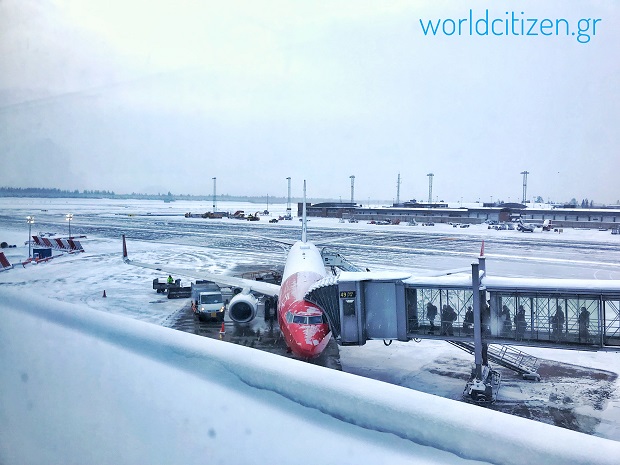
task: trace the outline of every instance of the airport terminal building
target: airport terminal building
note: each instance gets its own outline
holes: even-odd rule
[[[378,207],[364,207],[354,203],[346,202],[329,202],[313,204],[307,204],[307,216],[341,218],[345,220],[354,219],[360,221],[379,221],[384,220],[406,222],[429,223],[447,223],[478,224],[486,221],[507,222],[520,220],[525,223],[542,223],[548,219],[554,227],[581,228],[617,228],[620,224],[620,206],[593,208],[575,208],[567,206],[541,207],[533,207],[519,203],[490,204],[483,204],[473,207],[453,207],[446,203],[419,203],[411,201],[397,205]],[[300,217],[303,204],[298,203],[298,214]]]

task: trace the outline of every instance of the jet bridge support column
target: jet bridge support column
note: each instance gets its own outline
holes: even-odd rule
[[[474,319],[474,339],[475,373],[476,379],[481,380],[482,378],[482,343],[480,294],[479,264],[475,263],[472,266],[472,280]]]
[[[480,270],[480,265],[484,266],[484,264],[473,263],[472,266],[472,290],[473,294],[472,298],[474,307],[474,345],[475,367],[472,371],[472,375],[466,386],[463,396],[465,399],[480,403],[488,403],[495,402],[501,379],[501,373],[491,369],[488,364],[482,364],[486,361],[483,357],[483,350],[486,348],[483,346],[482,335],[483,331],[481,313],[481,304],[484,305],[480,298],[481,291]]]

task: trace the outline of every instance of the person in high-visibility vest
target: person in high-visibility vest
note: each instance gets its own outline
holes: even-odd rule
[[[167,279],[167,284],[173,284],[174,281],[171,275],[169,275]]]

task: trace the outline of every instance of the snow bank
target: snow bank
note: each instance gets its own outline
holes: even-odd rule
[[[322,462],[465,463],[462,458],[494,463],[615,464],[620,453],[619,443],[496,412],[345,373],[335,371],[262,352],[60,302],[24,296],[14,290],[0,289],[0,309],[5,317],[0,328],[0,445],[0,463],[258,463],[288,463],[301,460],[306,455]]]

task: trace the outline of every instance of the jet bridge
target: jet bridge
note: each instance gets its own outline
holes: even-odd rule
[[[415,277],[405,272],[342,272],[319,281],[306,293],[306,299],[322,308],[330,324],[334,339],[341,345],[363,345],[370,339],[408,341],[412,339],[435,339],[452,341],[462,349],[475,354],[478,380],[489,359],[527,376],[536,378],[537,360],[513,347],[519,345],[586,350],[620,350],[620,280],[533,279],[490,277],[485,274],[485,261],[482,257],[477,264],[472,264],[472,272],[434,277]]]
[[[474,333],[473,320],[467,316],[468,310],[476,311],[471,274],[430,277],[415,277],[405,272],[343,272],[336,276],[330,276],[318,282],[308,291],[306,298],[324,310],[336,341],[342,345],[363,345],[368,339],[388,339],[407,341],[416,338],[443,339],[472,342]],[[490,277],[481,270],[479,289],[481,328],[485,342],[495,344],[524,345],[567,349],[620,350],[620,280],[534,279]],[[429,313],[433,305],[438,310],[434,319]],[[448,318],[450,308],[455,312]]]

